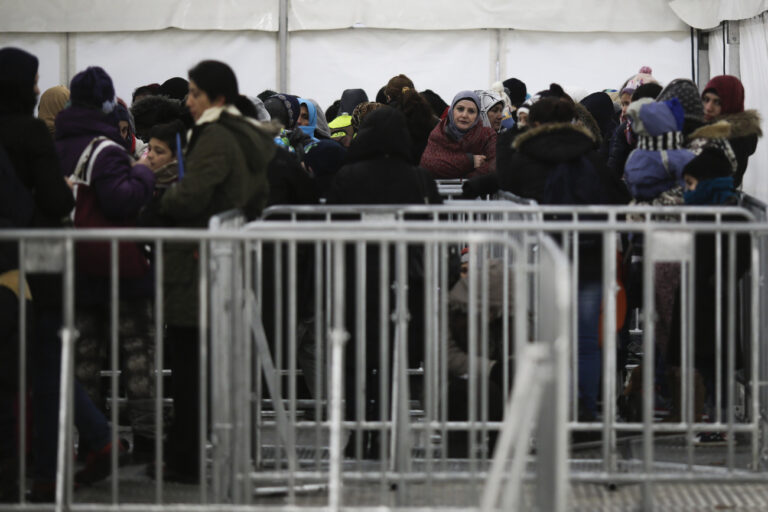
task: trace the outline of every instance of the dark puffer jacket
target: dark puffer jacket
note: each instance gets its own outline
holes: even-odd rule
[[[501,160],[497,163],[499,187],[522,197],[535,199],[538,203],[562,203],[551,196],[557,183],[553,183],[554,173],[559,170],[578,169],[580,178],[570,181],[568,194],[572,199],[569,204],[625,204],[630,200],[624,186],[616,177],[609,174],[602,160],[594,149],[595,139],[587,129],[570,123],[547,123],[531,129],[518,136],[513,143],[514,152],[510,153],[508,160]],[[568,173],[561,176],[568,180]],[[588,175],[590,179],[582,179]]]
[[[410,137],[404,115],[396,109],[389,107],[381,107],[366,117],[357,136],[350,147],[346,159],[347,164],[340,169],[328,194],[328,203],[345,204],[418,204],[442,202],[433,179],[426,171],[411,164]]]

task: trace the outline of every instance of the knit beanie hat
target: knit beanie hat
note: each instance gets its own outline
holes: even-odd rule
[[[713,146],[708,146],[703,149],[700,154],[687,163],[683,170],[683,174],[691,176],[699,180],[705,180],[723,177],[727,177],[732,175],[732,168],[731,163],[724,153],[719,149]]]
[[[525,83],[516,78],[510,78],[503,81],[502,84],[508,91],[509,98],[511,102],[515,107],[519,107],[526,99],[527,93],[527,88]]]
[[[346,148],[337,142],[332,140],[325,139],[309,144],[305,150],[304,161],[316,176],[329,176],[333,175],[343,166],[347,151]]]
[[[115,92],[112,80],[103,68],[96,66],[91,66],[80,72],[74,76],[70,84],[70,97],[73,104],[99,109],[106,114],[112,112],[116,106],[115,96]]]
[[[638,73],[627,80],[620,91],[620,96],[624,94],[628,94],[632,95],[639,86],[648,83],[658,83],[656,79],[652,75],[652,69],[646,65],[640,68]]]
[[[729,75],[720,75],[711,79],[706,85],[702,94],[709,92],[713,92],[720,98],[721,112],[722,115],[744,112],[744,88],[741,82],[737,77]]]
[[[676,97],[684,109],[684,116],[686,120],[691,120],[700,122],[704,122],[704,112],[700,94],[695,83],[688,79],[679,78],[672,81],[663,89],[657,98],[657,101],[665,101]]]
[[[633,198],[643,201],[653,200],[663,192],[683,183],[682,176],[683,167],[696,156],[693,152],[683,148],[683,135],[681,130],[683,125],[682,108],[677,99],[666,102],[655,102],[649,98],[644,98],[629,105],[626,115],[631,119],[633,128],[638,138],[637,148],[631,152],[625,165],[624,179]]]

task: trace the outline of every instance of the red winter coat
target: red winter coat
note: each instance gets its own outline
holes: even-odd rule
[[[435,179],[444,179],[467,178],[495,171],[496,133],[490,128],[482,126],[479,122],[466,133],[458,142],[447,136],[445,129],[448,122],[447,116],[434,128],[430,134],[427,145],[421,159],[420,166],[430,172]],[[487,159],[481,167],[473,168],[473,155],[485,155]]]

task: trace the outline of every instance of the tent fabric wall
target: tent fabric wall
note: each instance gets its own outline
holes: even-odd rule
[[[692,27],[703,30],[715,28],[723,21],[734,21],[750,19],[768,10],[768,0],[672,0],[668,5],[679,18]]]
[[[686,32],[621,34],[617,33],[573,34],[508,30],[416,31],[365,29],[292,32],[288,45],[288,92],[313,97],[325,108],[338,98],[345,88],[364,88],[372,99],[380,87],[396,74],[406,73],[420,89],[432,88],[448,102],[458,90],[488,88],[495,80],[516,76],[526,82],[533,93],[556,81],[567,87],[591,91],[617,87],[643,65],[650,65],[658,79],[664,82],[679,76],[690,76],[690,43]],[[40,60],[40,90],[68,82],[68,77],[90,65],[102,65],[113,77],[118,95],[129,101],[133,90],[140,85],[162,81],[173,76],[186,76],[187,69],[203,58],[216,58],[227,62],[236,70],[242,92],[252,95],[277,86],[277,38],[275,33],[252,31],[194,31],[167,29],[158,31],[56,34],[0,33],[0,46],[18,46],[33,52]]]
[[[768,19],[764,16],[760,16],[739,22],[739,62],[741,74],[740,78],[745,88],[745,109],[758,109],[763,119],[761,124],[763,132],[767,132],[765,118],[768,113],[768,67],[764,66],[768,52]],[[744,177],[743,184],[744,191],[764,201],[768,201],[768,145],[765,136],[759,140],[755,153],[750,157],[748,169]],[[724,44],[723,30],[717,29],[708,33],[710,77],[732,73],[728,67],[731,46]],[[702,83],[698,85],[703,89],[706,83]],[[756,61],[763,65],[755,65]]]
[[[756,109],[762,114],[762,121],[761,126],[764,133],[768,132],[768,126],[765,120],[768,115],[768,61],[768,19],[763,16],[740,22],[740,59],[741,80],[745,89],[745,109]],[[744,190],[748,193],[763,200],[768,202],[768,144],[765,134],[758,142],[757,150],[750,159],[748,170],[744,178]]]
[[[173,76],[186,77],[188,69],[201,60],[211,58],[227,61],[236,71],[241,89],[249,94],[254,95],[267,88],[275,88],[277,44],[274,33],[251,31],[192,31],[167,29],[162,31],[61,34],[0,34],[0,47],[15,46],[26,49],[37,56],[40,62],[39,85],[42,92],[53,85],[68,84],[67,78],[90,65],[101,65],[113,79],[118,96],[130,104],[133,90],[141,84],[160,83]]]
[[[372,28],[420,30],[460,30],[490,28],[576,32],[609,31],[617,32],[682,31],[687,27],[669,7],[668,0],[644,0],[640,2],[606,2],[602,0],[539,0],[534,2],[501,0],[390,0],[385,3],[374,0],[290,0],[288,31],[331,30],[363,25]],[[43,32],[139,31],[175,28],[190,30],[251,30],[278,31],[279,0],[221,0],[214,2],[207,0],[178,0],[172,1],[134,0],[128,5],[118,2],[98,0],[4,0],[0,4],[0,31]]]

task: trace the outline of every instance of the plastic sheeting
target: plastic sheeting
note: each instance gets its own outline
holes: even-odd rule
[[[3,0],[0,4],[0,32],[87,32],[142,31],[176,28],[191,30],[245,30],[278,31],[279,0],[173,0],[132,0],[128,2],[97,0]]]
[[[716,27],[723,21],[745,20],[756,16],[768,10],[768,0],[672,0],[669,5],[679,18],[692,27],[699,29],[710,29]]]
[[[490,28],[571,32],[660,32],[685,30],[686,26],[669,7],[668,0],[648,0],[628,2],[607,2],[603,0],[418,0],[390,0],[386,2],[375,0],[289,0],[289,31],[338,29],[359,26],[374,28],[420,30],[460,30]],[[0,4],[0,31],[21,32],[75,32],[142,31],[175,28],[190,30],[245,30],[278,31],[279,0],[162,0],[133,0],[129,3],[100,0],[3,0]]]

